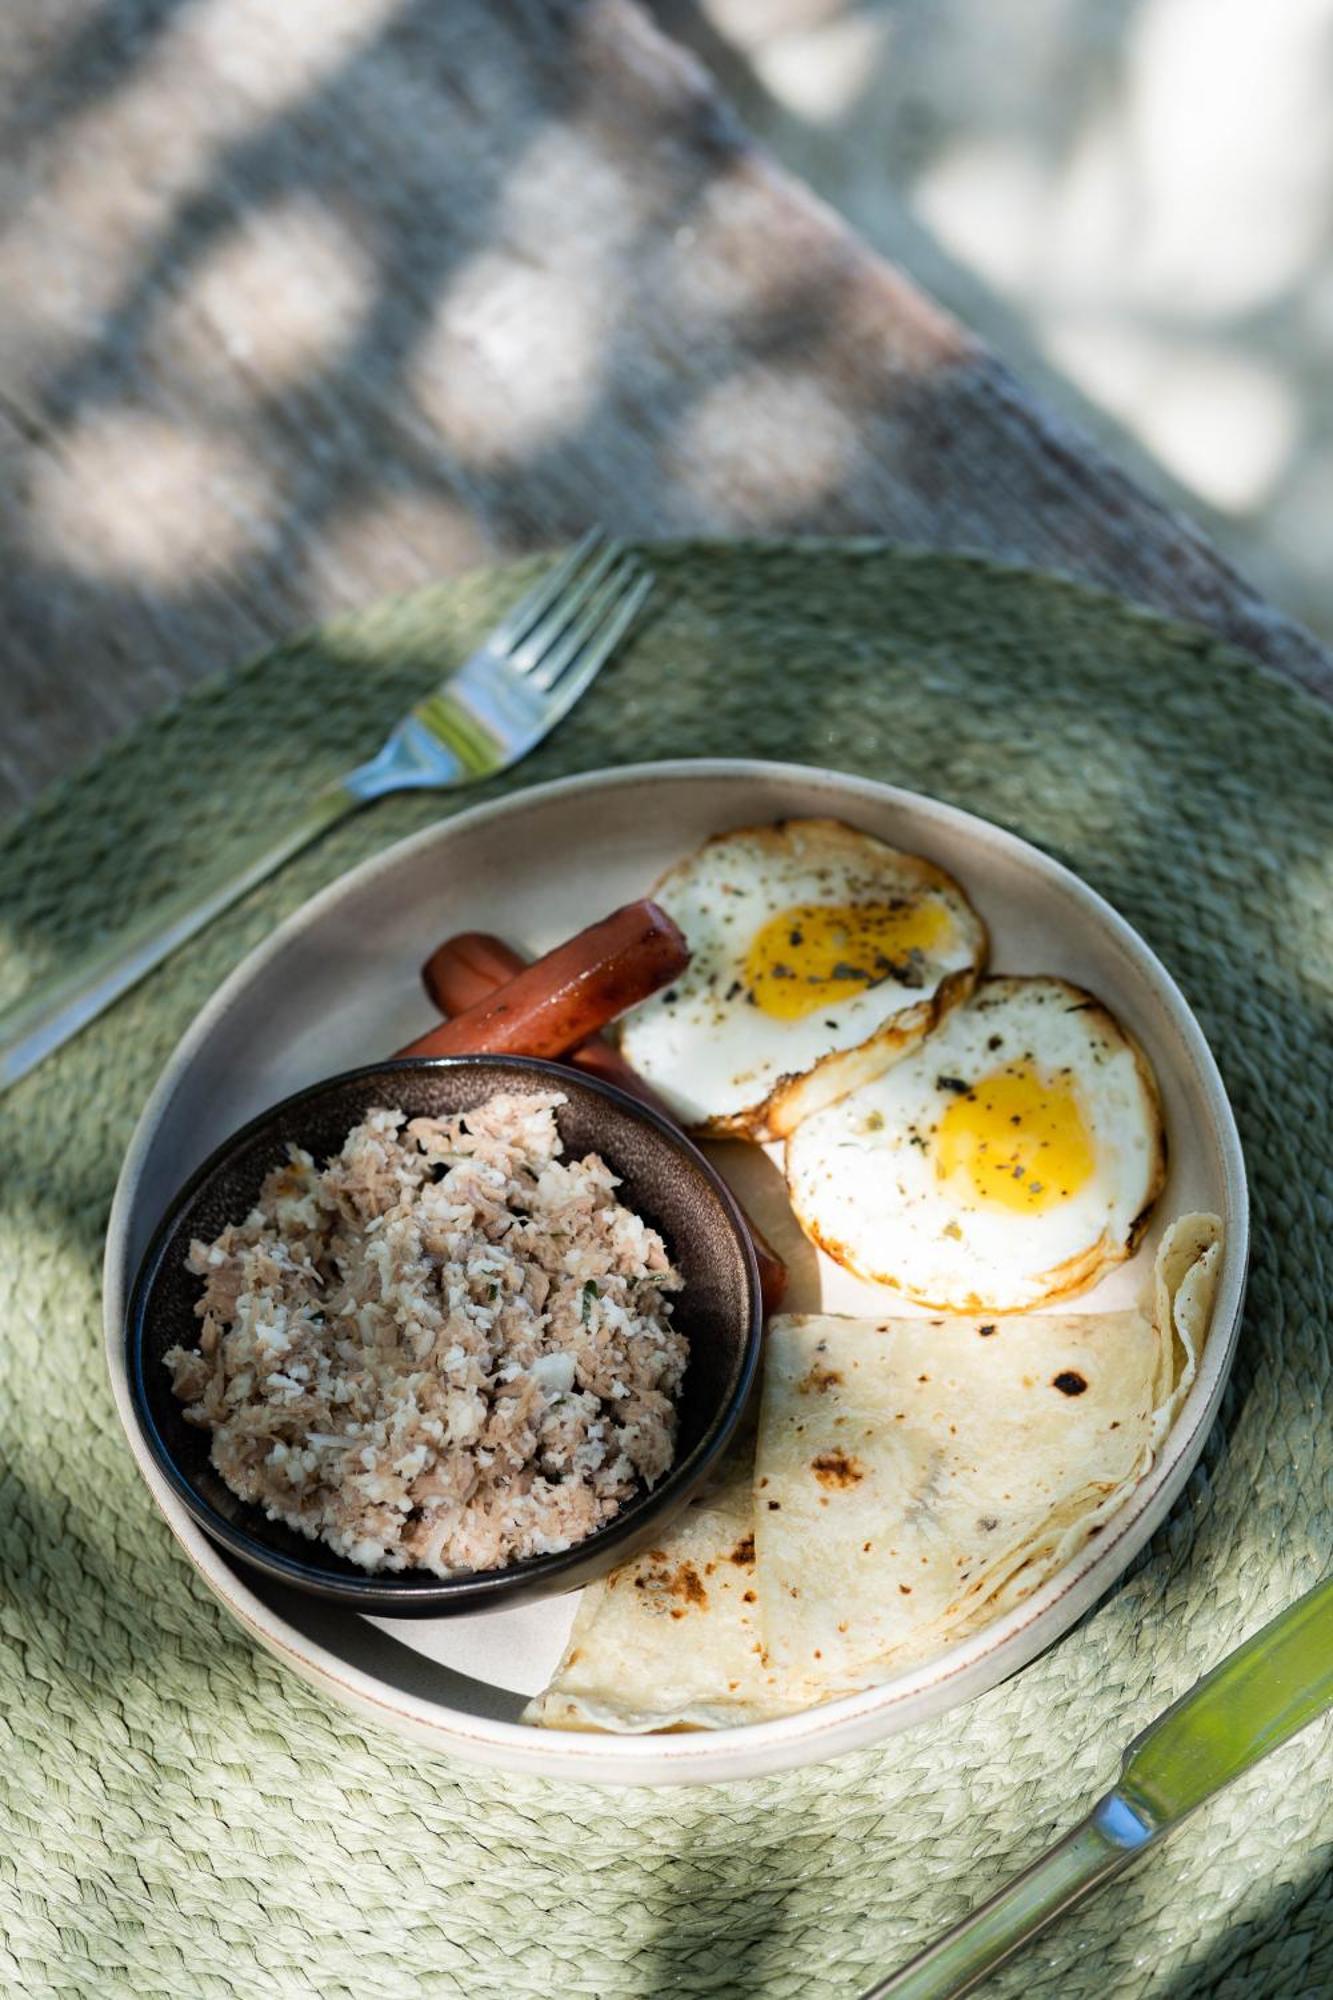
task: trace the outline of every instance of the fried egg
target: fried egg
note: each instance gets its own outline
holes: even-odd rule
[[[626,1015],[621,1030],[621,1049],[632,1066],[664,1097],[681,1121],[700,1133],[785,1136],[802,1118],[884,1071],[972,989],[986,952],[986,929],[953,879],[932,864],[833,819],[799,819],[717,835],[666,873],[651,893],[683,930],[692,953],[689,968],[671,987]]]
[[[1037,1306],[1084,1289],[1133,1251],[1164,1178],[1164,1134],[1155,1083],[1145,1057],[1100,1003],[1077,987],[1051,977],[991,978],[924,1043],[893,1069],[803,1123],[786,1144],[786,1175],[792,1204],[805,1232],[839,1263],[928,1307],[968,1312],[1011,1311]]]

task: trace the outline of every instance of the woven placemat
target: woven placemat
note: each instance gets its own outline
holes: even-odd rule
[[[849,1995],[1035,1854],[1112,1777],[1123,1742],[1202,1670],[1324,1571],[1333,1535],[1328,1279],[1333,715],[1211,639],[1051,577],[863,544],[659,547],[657,614],[571,722],[495,791],[606,763],[741,752],[831,765],[919,788],[1002,822],[1055,853],[1116,902],[1180,979],[1217,1053],[1241,1123],[1255,1195],[1255,1248],[1246,1326],[1226,1406],[1185,1496],[1122,1586],[1045,1657],[971,1706],[850,1758],[751,1784],[680,1792],[599,1792],[452,1766],[366,1730],[258,1652],[197,1582],[152,1506],[120,1435],[99,1349],[99,1256],[113,1184],[135,1118],[172,1045],[221,976],[282,916],[352,863],[475,797],[386,801],[303,857],[0,1104],[0,1989],[15,1994],[242,1996]],[[46,799],[0,846],[0,1000],[228,849],[370,747],[407,698],[468,647],[533,571],[527,564],[438,587],[295,643],[202,691]],[[1317,1726],[1206,1810],[1165,1849],[1031,1949],[987,1990],[997,1994],[1295,1996],[1333,1991],[1333,1734]]]

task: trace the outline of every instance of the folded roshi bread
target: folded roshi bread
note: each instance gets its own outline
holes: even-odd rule
[[[528,1704],[523,1720],[548,1727],[641,1732],[679,1728],[717,1728],[791,1712],[765,1662],[759,1629],[753,1530],[753,1430],[733,1453],[715,1488],[692,1503],[656,1546],[584,1591],[567,1648],[549,1688]]]
[[[778,1319],[769,1329],[756,1468],[756,1543],[762,1628],[767,1658],[787,1693],[811,1701],[858,1689],[945,1645],[1029,1594],[1098,1530],[1144,1475],[1194,1374],[1215,1287],[1221,1227],[1216,1218],[1190,1216],[1169,1229],[1157,1256],[1151,1311],[863,1321],[807,1316]]]
[[[773,1320],[766,1338],[764,1387],[757,1442],[735,1452],[721,1484],[692,1505],[656,1548],[585,1592],[566,1653],[548,1690],[530,1703],[524,1718],[545,1726],[626,1731],[722,1727],[772,1718],[884,1680],[953,1643],[1025,1598],[1099,1531],[1148,1469],[1193,1379],[1206,1333],[1221,1252],[1221,1223],[1213,1216],[1184,1216],[1165,1233],[1145,1308],[1115,1313],[864,1319],[802,1314]]]

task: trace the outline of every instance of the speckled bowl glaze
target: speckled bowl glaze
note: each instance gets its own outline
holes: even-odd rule
[[[757,1367],[762,1320],[754,1252],[733,1196],[692,1144],[663,1119],[615,1088],[549,1062],[466,1056],[431,1060],[391,1061],[345,1073],[289,1096],[226,1140],[190,1179],[167,1211],[143,1260],[126,1315],[125,1361],[136,1423],[149,1453],[191,1515],[215,1542],[267,1577],[363,1613],[431,1617],[494,1608],[583,1586],[642,1547],[683,1507],[728,1442],[744,1409]],[[568,1157],[599,1152],[622,1181],[619,1197],[659,1230],[686,1282],[673,1310],[691,1350],[680,1397],[676,1464],[656,1489],[635,1496],[607,1525],[568,1550],[516,1562],[498,1570],[443,1579],[429,1573],[369,1574],[319,1542],[311,1541],[236,1497],[209,1463],[209,1435],[186,1423],[161,1357],[177,1342],[192,1343],[200,1282],[184,1266],[191,1239],[209,1240],[252,1208],[265,1175],[298,1143],[321,1161],[337,1151],[348,1132],[372,1107],[388,1104],[413,1116],[446,1116],[476,1105],[500,1090],[536,1096],[554,1089],[566,1098],[556,1120]]]

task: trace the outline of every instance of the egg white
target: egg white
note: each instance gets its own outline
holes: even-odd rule
[[[804,1117],[894,1063],[971,990],[986,953],[986,930],[959,887],[943,870],[833,819],[805,819],[745,828],[715,837],[664,875],[651,894],[682,928],[691,950],[691,964],[670,988],[634,1009],[621,1024],[619,1041],[627,1059],[693,1131],[783,1137]],[[828,997],[802,1018],[777,1018],[760,1003],[749,963],[754,940],[784,914],[798,909],[875,909],[894,904],[939,924],[938,938],[889,962],[894,969],[855,990],[818,987]]]
[[[789,1138],[784,1161],[789,1195],[801,1227],[838,1263],[927,1307],[970,1312],[1021,1310],[1081,1291],[1133,1251],[1164,1177],[1164,1135],[1155,1084],[1143,1054],[1099,1003],[1061,979],[985,978],[970,1001],[898,1065],[803,1123]],[[994,1101],[994,1078],[1042,1078],[1081,1134],[1068,1192],[1040,1166],[1014,1168],[1008,1206],[998,1198],[1001,1153],[981,1154],[978,1171],[958,1167],[956,1132],[974,1113],[959,1107]],[[1035,1133],[1046,1128],[1018,1113],[1002,1120],[1022,1146],[1024,1123],[1031,1124],[1031,1161],[1042,1160]],[[1024,1186],[1035,1189],[1028,1213],[1022,1206]],[[988,1146],[1005,1145],[988,1126]]]

